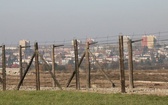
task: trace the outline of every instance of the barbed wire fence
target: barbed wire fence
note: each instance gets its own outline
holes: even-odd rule
[[[147,35],[155,35],[157,40],[154,47],[150,49],[146,47],[142,46],[142,42],[133,43],[133,56],[134,78],[135,81],[155,81],[168,82],[167,74],[168,52],[167,48],[168,42],[167,44],[168,39],[164,38],[167,36],[168,32],[159,32],[155,33],[141,34],[125,35],[130,37],[130,39],[135,40],[142,39],[142,36]],[[75,67],[74,66],[75,62],[74,61],[74,50],[73,45],[72,40],[56,41],[51,42],[51,41],[42,42],[38,42],[39,44],[39,53],[43,55],[44,58],[51,67],[52,69],[52,45],[65,45],[59,48],[56,48],[55,52],[56,72],[56,76],[61,84],[65,86],[68,79]],[[112,79],[116,80],[120,80],[119,74],[118,68],[119,70],[119,47],[118,36],[112,36],[96,37],[89,41],[99,42],[89,47],[91,52],[95,55],[97,60],[100,64],[106,71]],[[18,44],[6,44],[6,66],[11,69],[10,72],[16,74],[15,79],[12,78],[13,84],[17,84],[19,77],[19,72],[15,72],[13,68],[18,69],[19,67],[18,60],[19,62],[19,53],[18,55],[19,49]],[[102,76],[98,74],[99,67],[95,66],[95,61],[90,56],[91,70],[91,74],[93,75],[92,80],[92,84],[96,84],[98,88],[99,87],[110,87],[110,85],[106,85],[107,81],[104,81]],[[34,51],[34,44],[30,44],[30,49],[24,51],[23,55],[24,71]],[[86,48],[85,43],[88,38],[79,38],[78,55],[80,60],[82,55]],[[128,72],[127,74],[128,66],[128,55],[127,40],[124,44],[124,68],[126,71],[126,80],[128,80]],[[85,71],[86,67],[84,62],[86,62],[85,58],[79,69],[81,73]],[[10,75],[12,74],[7,74],[7,84],[12,86]],[[42,71],[47,71],[45,66],[41,66]],[[47,81],[48,82],[48,86],[52,86],[51,80]],[[31,70],[35,69],[35,65],[31,65]],[[80,78],[80,81],[82,81],[82,78],[86,78],[83,74]],[[85,82],[81,83],[81,87],[85,87]],[[75,82],[74,80],[71,86],[75,86]],[[64,73],[62,72],[68,72],[68,76]],[[47,78],[43,76],[47,75],[45,73],[42,77]],[[154,85],[158,86],[155,82],[153,86],[154,87]],[[142,71],[140,75],[138,71]],[[26,86],[26,82],[22,84]],[[120,85],[118,82],[117,84],[119,87]],[[57,74],[61,72],[61,75]],[[28,82],[27,85],[31,85]],[[146,41],[149,43],[151,41]],[[125,84],[128,86],[128,83]],[[159,69],[159,73],[157,72]]]

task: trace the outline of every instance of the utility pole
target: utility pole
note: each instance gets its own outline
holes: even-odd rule
[[[119,36],[119,52],[120,60],[119,58],[120,62],[120,68],[119,66],[120,72],[120,76],[121,88],[121,92],[124,93],[126,92],[125,87],[125,77],[124,64],[124,53],[123,40],[123,36]]]

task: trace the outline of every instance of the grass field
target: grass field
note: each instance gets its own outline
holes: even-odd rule
[[[120,94],[109,94],[91,93],[84,92],[70,91],[4,91],[6,92],[0,91],[0,105],[168,105],[168,96],[164,96],[146,95],[138,95]]]

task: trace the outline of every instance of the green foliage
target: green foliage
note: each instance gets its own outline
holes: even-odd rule
[[[106,94],[94,93],[67,91],[8,91],[2,92],[1,90],[0,95],[0,105],[167,105],[168,101],[168,99],[167,101],[168,96],[163,96],[145,95],[137,95],[119,94]]]

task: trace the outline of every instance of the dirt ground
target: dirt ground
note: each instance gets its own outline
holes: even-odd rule
[[[135,88],[133,89],[129,89],[128,75],[128,71],[126,69],[125,73],[126,85],[126,92],[132,94],[136,93],[141,94],[151,94],[164,95],[168,95],[168,70],[135,70],[134,73],[134,84]],[[80,70],[80,90],[83,91],[97,92],[104,93],[119,93],[120,91],[121,86],[120,85],[120,74],[119,70],[107,70],[105,71],[111,80],[114,82],[115,86],[113,89],[111,82],[105,78],[105,77],[101,71],[91,71],[91,87],[93,88],[87,89],[86,88],[86,75],[85,71]],[[69,87],[67,88],[66,86],[69,79],[72,74],[73,71],[57,71],[56,74],[56,78],[59,82],[65,91],[66,90],[75,90],[75,76],[73,79]],[[51,77],[51,76],[48,71],[41,71],[40,74],[40,82],[41,90],[54,90],[59,88],[57,87],[53,87],[53,80]],[[23,90],[35,90],[35,85],[36,87],[35,80],[35,73],[33,70],[28,72],[24,80],[23,85],[20,89]],[[14,72],[7,73],[7,90],[14,90],[18,84],[20,79],[18,70]],[[0,88],[2,88],[2,84],[0,84]]]

